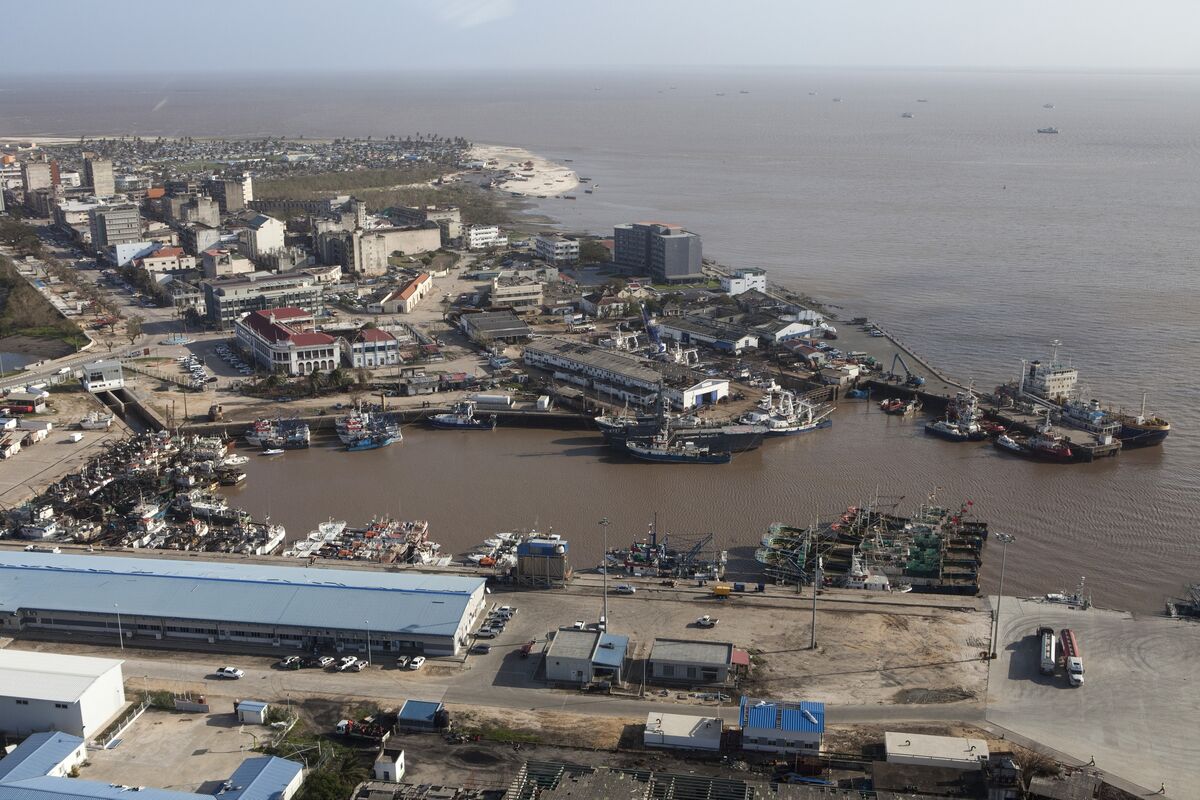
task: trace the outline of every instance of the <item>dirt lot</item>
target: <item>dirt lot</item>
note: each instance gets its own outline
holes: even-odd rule
[[[251,750],[266,729],[258,726],[241,726],[232,712],[232,698],[210,698],[212,713],[180,713],[149,709],[122,734],[120,745],[108,750],[89,750],[88,763],[81,771],[81,778],[130,785],[150,786],[188,792],[211,793],[229,777],[243,760],[254,755]]]

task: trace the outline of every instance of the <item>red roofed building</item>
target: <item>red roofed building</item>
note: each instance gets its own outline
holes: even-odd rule
[[[163,246],[145,256],[133,260],[133,266],[142,269],[153,278],[158,280],[159,276],[175,274],[196,269],[196,261],[194,257],[186,254],[181,247]]]
[[[347,348],[352,366],[358,368],[371,368],[397,364],[401,362],[399,351],[399,342],[391,333],[377,328],[363,328],[355,333],[347,342]]]
[[[329,371],[339,366],[339,348],[334,337],[313,329],[314,318],[310,313],[299,308],[283,307],[250,312],[235,323],[235,333],[240,347],[252,356],[259,366],[271,372],[283,372],[291,376],[308,374],[314,371]]]

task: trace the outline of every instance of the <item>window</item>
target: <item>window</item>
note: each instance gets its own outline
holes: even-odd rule
[[[674,677],[674,665],[664,664],[662,667],[662,675],[665,677]]]
[[[57,702],[53,705],[58,709],[66,709],[68,708],[68,704],[64,703],[59,703]]]
[[[17,705],[29,705],[29,701],[28,700],[20,699],[16,699],[16,701],[15,701]]]

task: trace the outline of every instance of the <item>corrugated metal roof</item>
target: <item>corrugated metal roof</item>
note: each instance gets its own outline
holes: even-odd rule
[[[76,702],[85,691],[101,676],[120,667],[123,662],[119,660],[31,651],[5,649],[0,651],[0,695],[57,702]]]
[[[825,725],[825,705],[820,702],[777,702],[758,700],[743,696],[740,703],[739,719],[744,730],[763,729],[797,732],[823,733]]]
[[[211,800],[211,796],[194,794],[150,787],[133,788],[93,781],[48,776],[28,779],[13,783],[0,783],[0,800],[74,800],[78,798],[89,798],[96,800]]]
[[[619,667],[623,664],[629,641],[629,636],[616,635],[605,632],[601,634],[592,658],[592,664],[610,667]]]
[[[229,780],[232,790],[220,795],[225,800],[275,800],[281,796],[283,791],[303,770],[303,766],[299,763],[271,756],[248,759],[242,762]]]
[[[472,595],[484,587],[482,578],[357,570],[314,569],[212,562],[188,562],[172,560],[9,552],[0,553],[0,612],[13,612],[20,608],[101,613],[109,612],[108,602],[119,603],[120,614],[182,619],[364,631],[368,618],[372,632],[446,637],[455,634],[470,604]]]
[[[237,703],[237,710],[259,711],[263,711],[267,709],[268,705],[266,702],[250,700],[243,700]]]
[[[59,732],[34,733],[27,738],[7,756],[0,760],[0,785],[7,783],[45,776],[85,743],[82,738]]]
[[[398,716],[399,720],[407,722],[419,722],[433,724],[437,713],[442,707],[441,702],[430,701],[406,700]]]

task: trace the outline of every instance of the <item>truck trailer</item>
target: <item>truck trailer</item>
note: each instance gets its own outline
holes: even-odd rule
[[[1076,636],[1071,629],[1063,629],[1060,633],[1060,641],[1068,679],[1071,686],[1081,686],[1084,682],[1084,668],[1082,660],[1082,653]]]
[[[1051,627],[1044,626],[1038,628],[1037,633],[1039,644],[1040,660],[1039,669],[1042,674],[1051,675],[1055,674],[1057,663],[1057,645],[1055,633]]]

